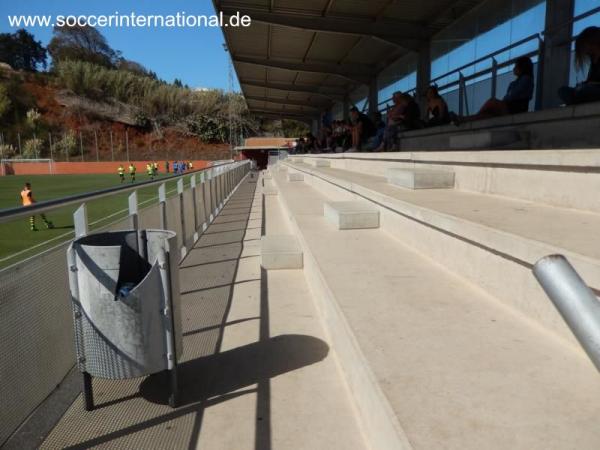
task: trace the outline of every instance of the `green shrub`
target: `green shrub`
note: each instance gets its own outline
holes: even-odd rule
[[[39,138],[32,138],[25,141],[23,145],[23,158],[31,159],[35,158],[39,158],[41,156],[43,144],[43,140]]]
[[[12,158],[16,155],[16,151],[14,147],[12,145],[8,144],[0,144],[0,158],[4,159],[8,159]]]
[[[79,155],[80,151],[78,147],[77,134],[73,131],[69,131],[64,133],[62,137],[54,144],[53,149],[57,154],[61,154],[65,156],[74,156]]]
[[[0,119],[2,118],[10,111],[12,103],[9,96],[7,87],[3,84],[0,84]]]

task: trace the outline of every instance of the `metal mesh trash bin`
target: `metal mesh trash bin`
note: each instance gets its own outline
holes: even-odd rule
[[[160,230],[133,230],[93,234],[76,239],[68,249],[68,260],[78,368],[83,374],[83,386],[86,410],[93,409],[92,377],[112,379],[123,379],[143,376],[167,370],[170,374],[171,386],[170,405],[175,407],[177,403],[177,363],[182,351],[182,340],[179,295],[178,253],[175,232]]]

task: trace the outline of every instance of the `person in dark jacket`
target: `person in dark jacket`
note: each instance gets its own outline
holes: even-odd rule
[[[516,79],[510,83],[506,94],[502,100],[491,98],[485,103],[477,114],[466,117],[460,117],[453,113],[450,113],[451,120],[457,125],[464,122],[512,114],[527,112],[529,107],[529,103],[533,97],[535,87],[534,84],[533,63],[529,57],[521,57],[516,60],[513,70]]]
[[[445,100],[439,93],[437,86],[433,85],[428,88],[426,93],[427,105],[427,119],[425,125],[427,127],[433,127],[448,124],[450,121],[448,106]]]
[[[369,139],[376,134],[376,130],[375,125],[371,119],[365,114],[360,112],[355,105],[350,111],[352,125],[350,129],[352,138],[352,147],[349,152],[361,150],[363,145],[366,144]]]
[[[576,39],[575,46],[575,55],[576,67],[580,72],[585,67],[589,65],[588,75],[586,81],[573,88],[566,86],[559,89],[559,95],[563,102],[568,105],[596,101],[600,101],[600,27],[588,27],[580,33]]]
[[[392,100],[395,104],[387,110],[387,124],[384,133],[384,138],[382,143],[376,151],[388,151],[396,149],[398,144],[398,135],[402,132],[418,129],[423,127],[423,123],[421,117],[420,108],[412,95],[398,91],[393,94]]]

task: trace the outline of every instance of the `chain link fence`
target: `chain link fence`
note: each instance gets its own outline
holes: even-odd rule
[[[152,139],[136,131],[118,130],[98,128],[71,129],[66,131],[28,130],[17,131],[0,129],[0,159],[51,159],[57,162],[95,162],[141,160],[168,160],[193,159],[197,152],[192,148],[184,148],[170,144],[159,134],[152,135]],[[218,159],[229,156],[229,148],[217,143],[212,150],[203,149],[203,159]]]
[[[0,384],[0,446],[60,383],[75,364],[71,304],[68,278],[66,252],[70,242],[64,242],[40,254],[0,270]],[[250,162],[244,161],[211,168],[199,173],[183,176],[187,180],[194,176],[196,183],[192,182],[181,191],[166,198],[165,204],[156,203],[137,212],[138,227],[146,229],[160,229],[162,225],[162,216],[165,210],[166,228],[177,233],[179,246],[183,256],[189,251],[210,220],[210,213],[219,209],[250,169]],[[98,231],[131,229],[131,216],[110,224]],[[217,184],[224,188],[216,190]]]

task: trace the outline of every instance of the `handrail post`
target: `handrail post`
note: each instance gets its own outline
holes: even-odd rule
[[[184,193],[184,181],[181,177],[177,182],[177,190],[179,199],[180,209],[181,237],[181,245],[182,243],[181,253],[182,259],[187,253],[186,230],[185,214]]]
[[[192,195],[193,212],[194,220],[193,228],[194,230],[194,242],[198,241],[198,234],[197,232],[199,228],[197,201],[196,177],[196,175],[192,174],[190,178],[191,191]]]
[[[88,224],[87,207],[85,202],[74,212],[73,216],[75,235],[76,238],[82,237],[88,234]]]
[[[138,201],[137,196],[137,190],[129,194],[128,201],[129,223],[131,228],[135,230],[139,229]]]
[[[592,290],[588,287],[565,257],[561,255],[551,255],[543,258],[536,263],[533,269],[534,275],[598,370],[600,372],[600,302]]]
[[[497,94],[497,82],[498,64],[496,58],[492,58],[492,63],[491,84],[491,98],[496,98]]]
[[[459,74],[459,115],[462,116],[464,115],[464,102],[465,88],[464,77],[461,71]]]
[[[159,186],[158,190],[159,204],[160,226],[162,230],[167,230],[167,221],[166,198],[166,184],[164,183]]]
[[[207,199],[206,193],[208,184],[205,181],[206,173],[201,171],[200,176],[200,183],[201,189],[202,205],[203,217],[202,230],[203,233],[208,227],[207,222],[209,215],[207,212],[207,202],[206,197]]]
[[[542,109],[543,105],[543,100],[544,72],[545,50],[545,46],[544,39],[538,34],[538,56],[537,79],[535,84],[536,88],[535,108],[536,112]]]

